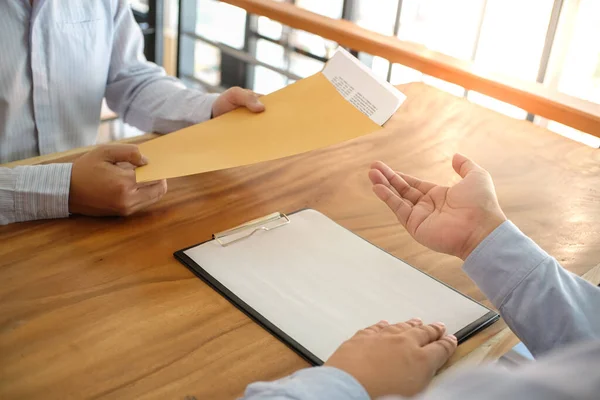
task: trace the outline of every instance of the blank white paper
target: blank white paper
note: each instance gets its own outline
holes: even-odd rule
[[[304,210],[289,216],[291,223],[271,231],[261,231],[249,238],[225,247],[213,240],[187,250],[185,254],[242,300],[272,323],[323,361],[327,360],[337,347],[359,330],[382,320],[387,320],[393,323],[419,316],[426,323],[441,321],[446,324],[449,332],[455,333],[489,312],[486,308],[367,242],[315,210]]]

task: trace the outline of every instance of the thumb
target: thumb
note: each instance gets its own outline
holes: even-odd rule
[[[465,156],[459,153],[456,153],[453,158],[452,163],[453,168],[463,179],[471,172],[484,170],[480,166]]]
[[[252,91],[237,87],[229,90],[228,99],[230,103],[236,106],[241,106],[246,108],[253,112],[260,112],[264,111],[265,107],[262,102],[260,102],[258,95]]]
[[[135,166],[141,166],[146,165],[148,161],[140,152],[136,145],[126,144],[120,144],[116,145],[110,145],[104,146],[102,154],[104,161],[106,161],[115,164],[119,162],[128,162]]]

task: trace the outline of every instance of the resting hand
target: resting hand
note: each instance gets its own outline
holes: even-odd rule
[[[130,215],[156,202],[163,197],[167,190],[166,180],[137,184],[134,169],[147,163],[135,145],[108,145],[99,147],[83,155],[73,163],[71,178],[69,200],[69,211],[73,213],[94,216]]]
[[[265,107],[260,101],[258,95],[250,90],[245,89],[238,87],[233,87],[223,92],[216,100],[213,104],[212,111],[212,117],[216,118],[221,115],[229,112],[240,107],[244,107],[253,112],[258,113],[264,111]]]
[[[439,368],[443,366],[456,349],[458,340],[452,335],[445,335],[445,327],[441,324],[423,325],[420,320],[414,319],[407,322],[391,325],[384,321],[358,332],[350,339],[341,345],[324,365],[337,368],[351,374],[366,390],[373,399],[387,395],[413,396],[423,390],[431,380]]]
[[[395,172],[382,162],[374,162],[369,173],[369,177],[373,184],[373,191],[395,214],[398,220],[417,241],[433,250],[466,259],[479,243],[506,219],[499,205],[492,180],[488,172],[464,156],[456,153],[452,163],[454,169],[463,179],[452,187],[441,186],[401,173]]]

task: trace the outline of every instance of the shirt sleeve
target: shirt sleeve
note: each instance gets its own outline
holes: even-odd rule
[[[600,390],[600,368],[598,368],[598,359],[600,359],[600,341],[578,344],[548,357],[542,357],[539,361],[526,364],[515,369],[508,369],[493,365],[482,367],[476,369],[466,368],[440,380],[437,385],[418,396],[415,400],[478,400],[484,398],[490,400],[520,399],[543,400],[586,399],[596,399]],[[386,400],[399,399],[392,397]]]
[[[538,361],[511,371],[495,365],[473,369],[466,368],[440,380],[437,385],[420,394],[418,400],[473,400],[483,398],[494,400],[517,398],[556,400],[569,398],[594,399],[600,390],[600,369],[598,365],[600,350],[600,289],[563,269],[557,262],[523,234],[510,222],[505,222],[484,240],[466,260],[464,269],[500,311],[510,326],[537,356],[552,349],[558,350],[552,354],[541,356]],[[353,377],[337,369],[320,367],[300,371],[290,377],[269,383],[256,383],[247,388],[245,400],[368,399],[366,391]],[[402,398],[391,396],[386,400],[399,400]]]
[[[587,340],[600,338],[600,289],[561,267],[559,263],[520,231],[515,225],[508,221],[500,226],[482,242],[466,260],[463,269],[498,309],[509,326],[535,356],[566,345]]]
[[[106,91],[105,96],[109,107],[120,115],[125,122],[147,132],[166,133],[211,119],[212,106],[219,94],[206,94],[201,91],[187,88],[177,79],[166,75],[164,69],[146,60],[143,54],[143,38],[141,30],[135,21],[127,0],[118,0],[117,9],[114,16],[113,43]]]
[[[345,372],[335,368],[329,367],[316,367],[301,370],[289,376],[279,380],[271,382],[259,382],[249,385],[242,400],[354,400],[371,400],[365,389],[350,375]]]
[[[476,368],[465,368],[440,379],[437,384],[411,399],[420,400],[478,400],[484,398],[490,400],[521,399],[557,400],[570,399],[595,399],[600,389],[600,369],[597,364],[600,357],[600,341],[580,343],[565,350],[512,370],[495,365],[490,365]],[[369,396],[362,386],[351,376],[340,370],[328,367],[317,367],[299,371],[289,377],[272,382],[261,382],[249,385],[242,400],[314,400],[329,399],[368,400]],[[378,400],[406,400],[402,396],[387,396]]]
[[[68,205],[72,164],[50,164],[37,166],[23,166],[12,169],[8,168],[0,168],[0,226],[12,223],[31,220],[68,217],[69,213]]]

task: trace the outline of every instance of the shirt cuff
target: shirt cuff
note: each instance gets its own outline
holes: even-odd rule
[[[54,218],[69,217],[69,197],[72,163],[64,164],[52,164],[36,166],[25,166],[16,168],[18,173],[15,188],[14,201],[16,221],[23,221]]]
[[[246,391],[244,399],[250,400],[254,398],[281,398],[300,399],[323,400],[370,400],[369,395],[360,383],[348,373],[336,368],[324,366],[304,369],[297,372],[288,377],[272,382],[260,382],[249,385]]]
[[[178,101],[182,102],[179,108],[167,118],[163,118],[155,117],[153,122],[152,131],[160,133],[170,133],[197,124],[210,120],[212,116],[212,111],[213,105],[220,94],[208,94],[190,89],[186,91],[186,101],[180,98]]]
[[[467,274],[477,285],[496,308],[500,309],[508,295],[545,259],[550,256],[538,246],[538,245],[525,235],[510,221],[506,221],[497,228],[481,242],[465,261],[463,269]]]
[[[200,123],[212,119],[212,111],[214,103],[220,95],[219,93],[209,93],[204,95],[205,98],[203,106],[197,109],[202,110],[193,116],[196,120],[195,123]]]

